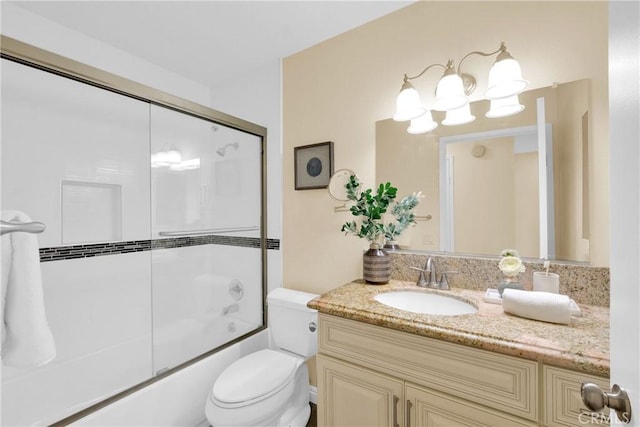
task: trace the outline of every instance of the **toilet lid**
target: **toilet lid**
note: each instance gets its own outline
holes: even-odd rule
[[[236,361],[223,371],[214,384],[212,394],[218,401],[231,404],[250,401],[269,394],[279,389],[288,383],[294,375],[299,363],[297,358],[274,350],[266,349],[248,355]]]

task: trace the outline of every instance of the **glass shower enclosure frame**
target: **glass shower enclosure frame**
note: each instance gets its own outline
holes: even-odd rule
[[[267,328],[267,249],[277,249],[277,242],[267,239],[266,196],[267,161],[266,157],[267,129],[258,125],[2,35],[1,54],[8,75],[18,75],[15,99],[41,111],[47,107],[39,101],[24,101],[20,89],[41,96],[41,92],[59,94],[80,100],[75,107],[84,122],[71,121],[69,127],[98,126],[94,122],[112,113],[128,123],[116,126],[118,132],[127,127],[128,136],[105,137],[100,146],[90,147],[85,134],[69,150],[79,149],[87,152],[70,154],[94,163],[93,178],[83,178],[83,171],[92,167],[63,164],[63,172],[47,175],[59,159],[54,149],[41,155],[42,173],[51,183],[53,213],[44,213],[49,230],[38,236],[44,298],[59,356],[53,362],[32,368],[5,368],[3,359],[3,407],[23,407],[23,413],[43,412],[30,418],[2,418],[5,423],[65,425]],[[64,398],[60,385],[66,379],[97,381],[90,367],[100,366],[96,359],[91,365],[74,368],[80,346],[91,347],[91,355],[119,361],[122,371],[134,369],[126,357],[108,352],[131,343],[141,368],[129,378],[106,389]],[[10,170],[13,159],[26,157],[39,147],[26,140],[10,148],[3,129],[3,169]],[[3,221],[3,238],[36,230],[15,230],[15,223]],[[77,324],[94,322],[101,327],[115,322],[121,322],[118,328],[90,331]],[[44,115],[44,135],[55,134],[56,118]],[[129,303],[119,302],[119,293],[133,280],[143,283],[135,290],[125,289]],[[135,335],[126,322],[130,319],[150,322]],[[20,197],[7,194],[11,209],[22,208]],[[134,219],[126,216],[132,205],[144,206]],[[111,338],[114,345],[106,349],[98,346],[100,337]],[[30,407],[28,402],[48,402],[49,409]],[[126,139],[133,133],[143,143],[139,146]],[[38,213],[38,207],[29,200],[25,209]],[[8,112],[9,120],[20,121],[20,113]],[[53,405],[55,395],[61,395],[60,408]],[[3,185],[9,186],[8,173],[3,170]],[[131,183],[134,175],[143,177],[143,182]],[[60,108],[54,103],[50,110],[64,110],[66,100]],[[138,235],[128,231],[135,222]],[[111,313],[113,307],[122,308],[122,313]],[[130,159],[130,152],[138,155],[137,161]],[[92,343],[74,344],[73,339]],[[47,379],[58,386],[41,383]]]

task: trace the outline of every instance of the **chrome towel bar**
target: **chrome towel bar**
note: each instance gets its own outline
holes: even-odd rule
[[[0,220],[0,235],[16,232],[23,232],[35,234],[36,233],[42,233],[46,228],[46,224],[39,222],[16,223]]]
[[[192,230],[172,231],[162,231],[158,233],[159,236],[166,237],[172,237],[193,236],[213,234],[219,234],[235,232],[254,231],[261,229],[257,226],[252,226],[248,227],[223,228],[213,229]]]

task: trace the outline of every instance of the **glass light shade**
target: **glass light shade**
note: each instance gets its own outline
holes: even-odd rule
[[[491,100],[490,105],[490,109],[485,115],[485,117],[490,118],[494,118],[505,117],[517,114],[525,109],[525,107],[519,103],[518,94],[510,97],[495,99]]]
[[[468,99],[464,91],[464,86],[462,78],[456,73],[446,74],[440,79],[436,88],[436,98],[434,102],[431,106],[432,109],[438,111],[448,111],[462,106],[468,102]]]
[[[445,118],[441,123],[446,126],[450,126],[461,125],[473,122],[477,118],[470,114],[470,104],[467,102],[466,104],[458,108],[447,111]]]
[[[422,106],[419,94],[411,85],[411,87],[405,88],[400,92],[396,100],[396,112],[393,117],[393,120],[398,121],[409,121],[422,115],[427,111]]]
[[[485,94],[486,98],[493,99],[503,98],[512,96],[522,92],[527,87],[528,82],[522,78],[522,73],[518,62],[512,58],[497,60],[492,67],[489,74],[488,88]]]
[[[415,119],[411,120],[410,126],[407,128],[407,132],[411,134],[421,134],[429,132],[435,129],[439,125],[433,120],[432,116],[431,111],[427,110],[425,114]]]

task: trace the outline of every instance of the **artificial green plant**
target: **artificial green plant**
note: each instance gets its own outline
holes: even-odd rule
[[[372,189],[360,190],[361,184],[356,175],[351,175],[345,187],[347,191],[347,199],[355,203],[350,209],[352,215],[362,217],[360,223],[355,220],[345,222],[341,229],[346,235],[350,234],[366,239],[371,243],[379,243],[383,236],[390,240],[395,240],[406,227],[415,223],[415,216],[413,210],[419,202],[420,194],[407,196],[398,202],[393,203],[397,195],[397,188],[392,186],[390,182],[379,185],[375,193]],[[395,222],[384,224],[383,216],[391,206],[390,212],[395,218]]]
[[[397,202],[392,206],[391,213],[396,219],[396,223],[388,223],[385,227],[384,233],[387,240],[396,240],[400,235],[408,226],[416,223],[413,209],[418,205],[420,193],[406,196],[398,202]]]

